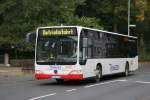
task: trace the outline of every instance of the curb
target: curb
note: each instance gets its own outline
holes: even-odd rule
[[[150,64],[150,61],[140,61],[137,63],[142,64]]]

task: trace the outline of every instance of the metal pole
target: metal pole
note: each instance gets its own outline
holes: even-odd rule
[[[130,36],[130,1],[132,0],[128,0],[128,36]]]

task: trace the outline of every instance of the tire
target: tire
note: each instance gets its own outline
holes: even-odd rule
[[[100,82],[102,77],[102,69],[100,65],[97,65],[96,70],[96,75],[94,80],[97,82]]]
[[[124,75],[125,77],[129,76],[130,71],[129,70],[129,65],[130,64],[126,63]]]
[[[60,84],[64,82],[64,79],[56,79],[56,81],[59,85]]]

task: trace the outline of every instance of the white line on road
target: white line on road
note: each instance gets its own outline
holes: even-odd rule
[[[84,88],[87,88],[97,86],[108,84],[118,82],[132,82],[144,84],[150,84],[150,82],[146,81],[136,81],[122,80],[113,80],[115,81],[111,81],[100,83],[89,85],[84,86]],[[49,94],[37,97],[29,99],[27,100],[35,100],[43,98],[48,97],[55,95],[56,95],[56,93],[52,93],[50,94]],[[75,91],[78,89],[70,89],[65,91],[68,92],[66,93]]]
[[[53,93],[49,94],[37,97],[29,99],[27,100],[35,100],[47,97],[51,96],[56,95],[56,93]]]
[[[69,89],[71,90],[66,90],[66,92],[70,92],[78,90],[76,89]]]
[[[144,84],[150,84],[150,82],[148,81],[136,81],[124,80],[118,80],[116,81],[124,82],[129,81],[127,82],[132,82]]]
[[[134,81],[137,83],[148,84],[150,84],[150,82],[144,81]]]
[[[116,80],[120,82],[125,82],[129,80]]]
[[[106,84],[118,82],[118,80],[116,80],[112,81],[106,82],[95,84],[84,86],[84,88],[87,88],[97,86]]]

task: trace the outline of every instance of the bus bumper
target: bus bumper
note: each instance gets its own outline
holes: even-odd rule
[[[38,79],[52,79],[50,78],[57,79],[63,79],[76,80],[83,80],[83,74],[75,74],[61,75],[57,75],[43,74],[35,74],[35,78]]]

